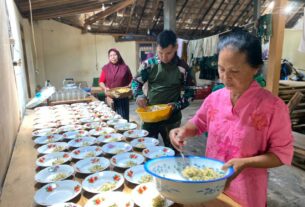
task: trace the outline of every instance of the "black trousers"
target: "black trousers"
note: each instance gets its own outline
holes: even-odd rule
[[[171,123],[162,122],[154,123],[144,123],[142,127],[142,129],[144,129],[148,131],[149,132],[148,136],[151,137],[158,138],[159,133],[161,135],[165,146],[168,147],[172,148],[177,154],[177,151],[173,146],[170,141],[169,134],[170,130],[171,130],[180,126],[181,122],[181,120],[178,120],[178,121]]]
[[[125,119],[128,121],[129,121],[129,99],[127,98],[124,98],[120,99],[113,99],[114,101],[113,105],[114,109],[114,111],[115,111]]]

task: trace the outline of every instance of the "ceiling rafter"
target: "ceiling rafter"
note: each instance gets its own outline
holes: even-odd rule
[[[200,19],[195,29],[195,30],[192,31],[191,36],[192,38],[193,36],[197,31],[199,27],[202,23],[202,22],[205,18],[206,16],[209,12],[213,6],[216,1],[217,0],[213,0],[213,1],[209,6],[205,12]],[[201,13],[202,11],[202,7],[199,11]]]
[[[51,9],[37,10],[33,11],[33,19],[36,20],[40,20],[53,18],[69,16],[74,15],[81,14],[85,12],[92,12],[97,10],[101,6],[100,3],[92,3],[94,4],[89,4],[83,5],[85,4],[80,4],[68,7],[56,8]],[[29,17],[29,13],[28,13],[24,16]]]
[[[66,4],[76,4],[84,2],[83,0],[54,0],[50,1],[40,0],[35,0],[37,1],[32,1],[31,4],[32,10],[44,9],[54,7],[59,7]],[[18,4],[18,6],[21,11],[22,12],[26,12],[30,11],[29,2],[27,1],[23,1]],[[88,3],[98,2],[98,0],[88,0]]]
[[[180,16],[182,13],[188,2],[188,0],[185,0],[180,10],[179,11],[177,17],[176,15],[176,19],[177,21],[180,17]]]
[[[142,14],[141,12],[140,18],[137,24],[136,29],[136,33],[138,33],[139,27],[141,22],[146,8],[148,1],[149,0],[145,0],[144,5],[142,9]]]
[[[112,14],[125,8],[130,5],[134,3],[134,0],[124,0],[119,3],[118,3],[111,7],[106,9],[105,11],[102,11],[92,16],[85,20],[85,24],[84,26],[93,24],[95,22]]]
[[[225,17],[223,21],[222,25],[219,26],[225,26],[229,17],[233,15],[232,14],[233,11],[239,3],[240,1],[241,0],[236,0],[226,16]],[[216,32],[217,34],[220,30],[220,28],[216,30]]]
[[[128,19],[128,24],[127,25],[126,32],[124,33],[128,33],[132,19],[133,14],[136,6],[137,4],[137,0],[135,0],[133,5],[132,6],[130,13],[130,15]]]
[[[251,5],[252,4],[252,0],[249,0],[249,1],[245,8],[235,20],[233,23],[232,25],[231,23],[231,27],[234,27],[235,25],[240,19],[249,8]]]
[[[222,6],[225,0],[222,0],[222,1],[218,6],[217,8],[212,15],[209,21],[205,26],[203,30],[202,29],[201,33],[202,35],[205,31],[206,33],[206,31],[211,23],[214,19],[214,18]]]
[[[159,6],[158,9],[159,7],[158,13],[155,18],[155,21],[152,22],[154,22],[152,28],[151,26],[151,30],[155,30],[154,29],[156,26],[158,22],[158,20],[162,13],[163,9],[163,3],[161,0],[158,6]]]

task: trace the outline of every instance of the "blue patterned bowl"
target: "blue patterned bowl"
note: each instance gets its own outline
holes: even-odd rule
[[[186,204],[197,204],[202,203],[215,198],[223,191],[226,181],[233,173],[233,168],[230,168],[226,171],[221,170],[221,167],[225,164],[222,162],[217,160],[204,157],[192,156],[186,156],[183,161],[183,157],[171,156],[166,157],[162,157],[150,160],[145,163],[144,167],[147,172],[153,176],[158,190],[164,197],[177,203]],[[211,168],[215,171],[219,173],[222,177],[214,179],[207,180],[193,181],[186,178],[182,175],[182,170],[187,166],[193,166],[199,168],[205,168],[203,167]]]

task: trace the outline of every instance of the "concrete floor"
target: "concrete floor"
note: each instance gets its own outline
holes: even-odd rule
[[[269,170],[269,175],[268,198],[268,207],[305,207],[305,171],[293,166],[280,166],[282,167],[274,168]],[[185,154],[200,155],[204,155],[206,138],[204,135],[200,137],[195,137],[190,140],[185,148],[186,152]],[[196,110],[201,106],[202,100],[195,100],[191,105],[182,111],[183,116],[182,120],[182,124],[184,123],[195,114]],[[130,119],[135,121],[140,122],[138,116],[134,112],[136,107],[134,102],[131,102],[130,113]]]

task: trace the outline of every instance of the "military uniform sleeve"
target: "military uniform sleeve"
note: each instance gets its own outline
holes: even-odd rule
[[[194,98],[195,92],[195,87],[194,89],[195,84],[195,80],[191,70],[185,62],[181,60],[179,64],[178,63],[178,67],[183,76],[183,85],[184,93],[182,97],[176,102],[174,102],[175,107],[174,107],[173,111],[179,111],[185,108],[190,105],[190,100],[191,102]]]

